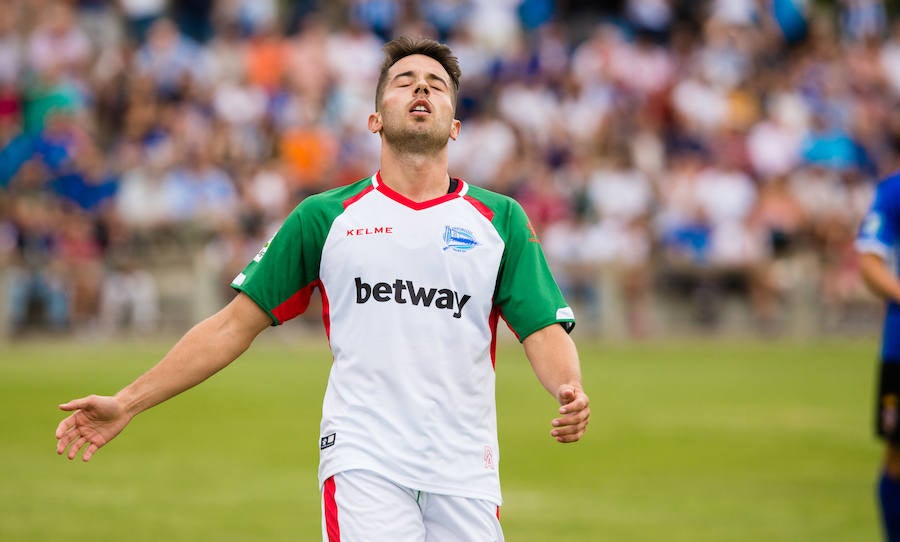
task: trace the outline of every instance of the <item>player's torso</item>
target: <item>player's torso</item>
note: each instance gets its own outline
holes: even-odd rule
[[[498,269],[503,250],[503,241],[491,224],[479,211],[463,198],[455,198],[421,209],[411,208],[377,191],[372,191],[352,204],[334,220],[322,252],[320,276],[328,301],[331,317],[331,332],[360,336],[375,333],[382,334],[385,327],[398,326],[407,334],[418,333],[452,336],[457,340],[476,332],[473,327],[485,327],[492,307]]]
[[[504,246],[502,238],[478,208],[461,196],[416,209],[373,189],[345,208],[332,224],[323,247],[319,275],[327,305],[330,340],[334,358],[323,410],[322,437],[328,446],[322,450],[321,476],[348,468],[370,468],[403,483],[440,492],[498,499],[496,423],[494,400],[494,369],[491,349],[496,320],[492,320],[493,297]]]

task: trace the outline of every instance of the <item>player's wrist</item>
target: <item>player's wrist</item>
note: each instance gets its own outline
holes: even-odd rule
[[[126,388],[111,397],[117,404],[117,410],[121,415],[125,416],[130,420],[148,407],[144,406],[142,402],[130,389]]]

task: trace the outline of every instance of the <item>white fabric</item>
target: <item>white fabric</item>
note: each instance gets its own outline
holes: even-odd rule
[[[501,504],[494,390],[495,380],[491,349],[493,335],[489,319],[493,306],[493,295],[504,244],[493,224],[472,204],[460,196],[417,211],[378,190],[372,190],[347,207],[334,221],[323,246],[319,276],[330,311],[329,334],[334,360],[324,400],[321,428],[320,484],[336,473],[356,468],[375,471],[402,485],[436,493],[486,499]],[[468,233],[477,245],[455,249],[444,240],[449,228]],[[430,300],[413,301],[408,287],[433,296]]]
[[[504,540],[498,517],[497,505],[489,501],[429,493],[398,485],[387,479],[369,471],[352,469],[334,476],[334,500],[341,542],[370,541],[415,542],[440,542],[444,541],[467,542],[500,542]],[[323,541],[329,541],[325,511],[329,506],[327,493],[323,498]]]

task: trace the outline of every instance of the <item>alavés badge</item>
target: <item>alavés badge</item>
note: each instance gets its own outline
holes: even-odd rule
[[[474,248],[479,245],[472,232],[466,229],[459,227],[445,226],[443,238],[444,244],[443,251],[450,250],[457,252],[466,252]]]

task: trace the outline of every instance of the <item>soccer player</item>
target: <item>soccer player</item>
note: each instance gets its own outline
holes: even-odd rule
[[[158,364],[112,397],[88,396],[60,406],[71,414],[57,426],[57,453],[88,460],[141,412],[205,380],[238,357],[261,331],[303,313],[315,289],[322,297],[324,323],[334,359],[324,399],[319,446],[324,540],[503,540],[498,514],[501,501],[494,392],[496,329],[501,317],[519,338],[538,379],[561,405],[549,434],[562,444],[580,440],[590,419],[589,399],[582,388],[577,350],[568,333],[574,325],[574,315],[562,297],[523,210],[515,201],[448,176],[447,144],[460,134],[460,122],[453,117],[461,69],[449,48],[434,41],[400,38],[387,44],[368,130],[381,136],[381,168],[369,178],[304,199],[231,285],[240,293],[227,306],[189,331]]]
[[[900,254],[900,174],[895,174],[880,182],[877,187],[874,201],[860,228],[856,242],[856,248],[860,255],[860,271],[865,282],[874,293],[886,301],[887,307],[882,336],[880,372],[875,412],[876,432],[887,444],[878,490],[882,521],[887,541],[900,542],[900,269],[898,265]]]

